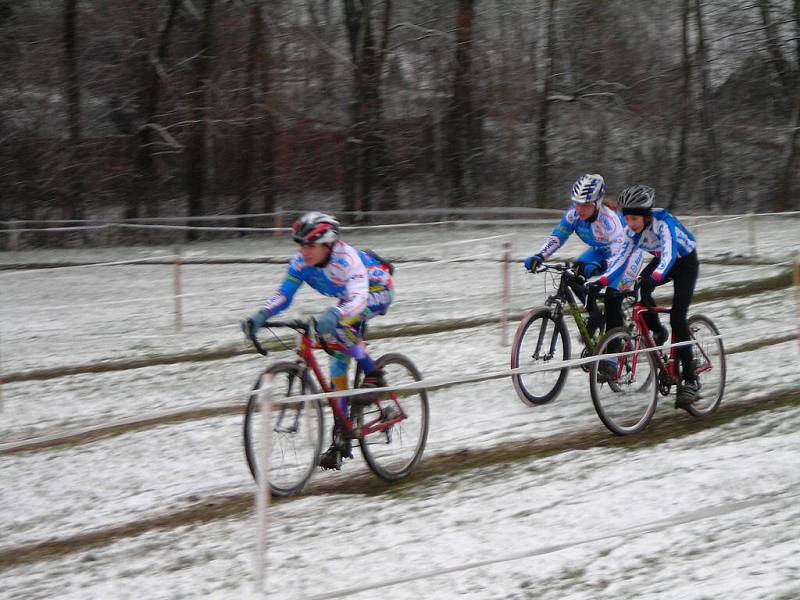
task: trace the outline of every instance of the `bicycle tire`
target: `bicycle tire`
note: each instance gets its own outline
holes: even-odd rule
[[[657,363],[651,351],[637,354],[622,356],[617,359],[617,373],[615,378],[607,382],[598,380],[599,361],[593,362],[590,374],[590,389],[592,401],[599,418],[610,431],[621,436],[638,433],[645,429],[651,420],[656,409],[658,400],[657,372]],[[618,327],[608,331],[598,344],[597,355],[631,351],[636,345],[635,334],[625,327]]]
[[[699,342],[699,346],[693,348],[695,360],[695,373],[700,384],[700,393],[698,399],[692,404],[686,407],[687,412],[696,417],[708,417],[717,411],[721,403],[724,392],[726,379],[726,363],[725,352],[722,338],[718,337],[719,331],[711,319],[703,315],[697,314],[689,317],[688,322],[691,337]]]
[[[322,404],[318,401],[290,404],[276,402],[290,397],[317,392],[316,386],[309,378],[304,367],[292,362],[279,362],[270,366],[256,380],[246,406],[243,428],[245,453],[249,469],[254,479],[258,480],[260,448],[261,420],[257,417],[260,413],[260,398],[257,392],[268,374],[275,377],[272,394],[273,404],[271,409],[272,433],[271,447],[269,455],[269,483],[273,495],[285,496],[299,493],[305,486],[317,467],[322,447],[324,427]]]
[[[427,393],[425,389],[391,392],[367,405],[358,409],[354,418],[358,429],[362,429],[366,423],[381,417],[388,410],[396,409],[395,399],[400,406],[406,418],[384,431],[378,431],[359,438],[361,451],[369,467],[377,476],[386,481],[392,482],[400,480],[408,476],[413,472],[421,458],[426,444],[429,427],[429,407]],[[384,370],[388,384],[392,386],[422,380],[421,374],[412,361],[404,355],[396,353],[389,353],[375,360],[376,367]],[[360,382],[362,374],[361,370],[357,369],[355,380],[356,388]]]
[[[542,306],[528,312],[520,322],[516,330],[511,352],[511,368],[545,365],[552,360],[569,360],[571,351],[569,334],[563,318],[557,321],[553,319],[550,309]],[[518,398],[527,406],[531,407],[549,403],[559,395],[565,384],[569,371],[568,366],[556,371],[544,371],[528,374],[512,375],[511,379]],[[544,358],[536,358],[545,342],[554,347],[554,351],[551,356],[548,348]],[[541,390],[536,388],[536,382],[553,380],[552,384],[543,385]],[[552,331],[548,334],[548,324],[553,324]],[[557,338],[561,340],[560,345]]]

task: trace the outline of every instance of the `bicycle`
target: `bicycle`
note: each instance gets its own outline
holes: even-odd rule
[[[271,417],[272,439],[269,455],[269,484],[274,495],[284,496],[298,493],[304,488],[318,465],[321,454],[325,427],[322,401],[318,400],[292,402],[291,397],[332,391],[312,351],[319,349],[331,353],[344,350],[343,346],[312,337],[316,323],[312,320],[267,321],[263,328],[291,328],[300,334],[296,360],[277,362],[266,368],[256,381],[247,403],[244,421],[244,443],[246,458],[251,473],[257,481],[261,427],[257,418],[261,411],[258,392],[269,376],[273,376]],[[334,418],[333,441],[342,449],[356,441],[370,469],[379,477],[390,482],[397,481],[411,474],[422,456],[428,433],[429,410],[426,390],[407,390],[353,396],[349,403],[349,410],[343,409],[338,398],[327,399]],[[411,360],[401,354],[388,353],[375,360],[377,367],[383,369],[392,386],[421,380],[422,376]],[[260,354],[267,356],[268,352],[254,335],[250,340]],[[356,368],[353,388],[358,388],[363,378],[362,369]]]
[[[648,307],[636,300],[632,309],[631,326],[610,329],[598,343],[597,354],[631,353],[616,358],[616,373],[602,373],[598,361],[591,362],[590,379],[591,397],[598,416],[608,429],[618,435],[628,435],[640,432],[648,425],[656,409],[659,395],[668,396],[672,388],[681,382],[681,367],[676,348],[672,344],[666,356],[655,342],[643,315],[650,311],[660,314],[669,314],[672,309],[660,307]],[[690,338],[694,343],[694,372],[700,386],[700,394],[695,402],[685,408],[694,417],[707,417],[717,411],[723,397],[726,374],[726,364],[724,346],[717,327],[708,317],[696,313],[688,318]],[[636,299],[638,289],[626,294]],[[674,344],[674,333],[671,340]]]
[[[541,264],[534,273],[551,273],[554,282],[557,273],[560,277],[556,292],[548,297],[544,304],[529,310],[518,325],[512,346],[511,357],[511,368],[545,365],[552,361],[570,360],[571,347],[570,336],[564,317],[568,314],[573,317],[584,346],[580,356],[584,358],[595,354],[597,341],[604,328],[603,322],[599,323],[597,332],[594,336],[590,335],[588,325],[582,314],[583,305],[573,288],[583,286],[585,280],[568,262],[561,264]],[[570,367],[512,376],[512,383],[519,399],[528,406],[544,405],[556,398],[565,384]],[[582,365],[583,371],[590,372],[589,363]],[[602,299],[605,295],[601,293],[594,299]]]

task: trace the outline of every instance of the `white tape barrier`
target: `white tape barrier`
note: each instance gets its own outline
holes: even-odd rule
[[[15,226],[22,224],[66,224],[79,223],[94,227],[106,226],[112,223],[135,224],[196,221],[224,221],[255,218],[274,217],[288,215],[296,215],[319,210],[319,206],[307,209],[295,209],[261,213],[158,217],[125,218],[106,221],[99,219],[54,219],[10,220],[0,221],[0,225]],[[359,211],[330,210],[336,216],[348,215],[353,216],[454,215],[487,214],[561,214],[564,210],[530,207],[502,207],[448,208],[426,208]]]
[[[39,228],[9,229],[0,229],[0,234],[10,234],[44,232],[59,232],[116,228],[175,231],[257,232],[268,233],[282,232],[286,233],[291,232],[291,227],[248,227],[179,225],[132,223],[109,223],[104,225],[94,225],[67,227]],[[559,221],[550,219],[515,219],[511,220],[483,219],[478,220],[462,219],[424,222],[404,223],[373,225],[349,225],[340,227],[344,231],[399,229],[407,228],[452,225],[456,226],[473,225],[516,225],[554,223]]]
[[[1,231],[39,231],[43,229],[16,229],[17,226],[32,224],[81,224],[85,227],[102,228],[115,224],[152,224],[193,221],[224,221],[255,218],[275,217],[285,215],[295,215],[319,209],[315,207],[310,209],[295,209],[261,213],[161,217],[125,218],[104,221],[100,219],[56,219],[8,220],[0,221],[0,225],[15,228]],[[331,210],[334,215],[371,216],[463,215],[486,214],[538,214],[561,215],[565,209],[536,208],[532,207],[504,207],[448,208],[426,208],[360,211]],[[783,212],[734,213],[726,217],[753,218],[800,215],[800,211],[785,211]],[[677,215],[681,219],[719,219],[719,214],[698,214],[696,215]],[[43,230],[53,230],[56,228],[47,228]]]
[[[273,400],[273,404],[290,404],[343,397],[350,397],[368,394],[376,394],[397,391],[425,390],[442,388],[457,385],[505,378],[515,375],[521,375],[553,370],[560,370],[566,368],[572,368],[597,361],[673,348],[700,344],[695,340],[689,340],[684,342],[665,344],[656,348],[643,348],[639,350],[590,356],[585,358],[562,361],[528,367],[520,367],[487,373],[483,372],[456,378],[435,378],[380,388],[351,389],[296,396],[279,400]],[[715,336],[709,336],[705,339],[720,339],[724,337],[720,334]],[[257,395],[265,393],[259,390],[251,393]]]
[[[21,274],[35,274],[57,270],[61,271],[68,270],[102,267],[139,264],[145,264],[151,261],[162,261],[169,260],[168,266],[173,266],[178,257],[177,255],[160,255],[162,256],[145,257],[133,259],[117,261],[76,265],[50,267],[35,269],[9,270],[0,272],[0,277],[9,277]]]
[[[484,372],[453,378],[432,378],[384,388],[352,389],[298,396],[279,400],[271,399],[271,405],[290,404],[342,397],[351,397],[359,395],[425,389],[435,389],[470,383],[506,378],[512,376],[575,367],[597,361],[638,353],[643,353],[700,343],[691,340],[674,344],[666,344],[658,348],[645,348],[635,351],[591,356],[586,358],[552,362],[546,365],[508,369],[488,373]],[[0,452],[6,452],[22,445],[27,446],[47,443],[66,438],[95,433],[113,427],[135,424],[145,420],[167,419],[183,414],[185,409],[168,410],[104,423],[98,423],[82,428],[4,443],[0,443]],[[232,396],[230,402],[223,402],[205,407],[212,410],[241,407],[243,401],[237,396]],[[249,392],[248,397],[255,395],[260,398],[268,392],[268,388]],[[717,335],[706,339],[722,339],[723,335]],[[40,386],[33,386],[30,390],[35,391]]]

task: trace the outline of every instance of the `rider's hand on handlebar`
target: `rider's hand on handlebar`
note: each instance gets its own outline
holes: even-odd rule
[[[253,339],[258,331],[270,317],[271,313],[267,309],[263,309],[241,322],[241,327],[247,339]]]
[[[603,276],[600,279],[593,281],[585,283],[584,286],[588,294],[597,296],[608,284],[608,282]]]
[[[525,259],[524,266],[527,271],[533,272],[544,262],[544,258],[540,254],[536,254]]]

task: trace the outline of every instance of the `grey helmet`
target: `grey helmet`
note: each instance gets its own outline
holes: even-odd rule
[[[617,197],[617,203],[622,210],[623,214],[642,215],[649,215],[654,207],[655,194],[655,190],[651,187],[643,185],[635,185],[624,189]]]
[[[572,191],[571,201],[576,204],[593,204],[599,208],[604,197],[606,188],[604,178],[598,174],[585,174],[578,179],[573,186]]]

